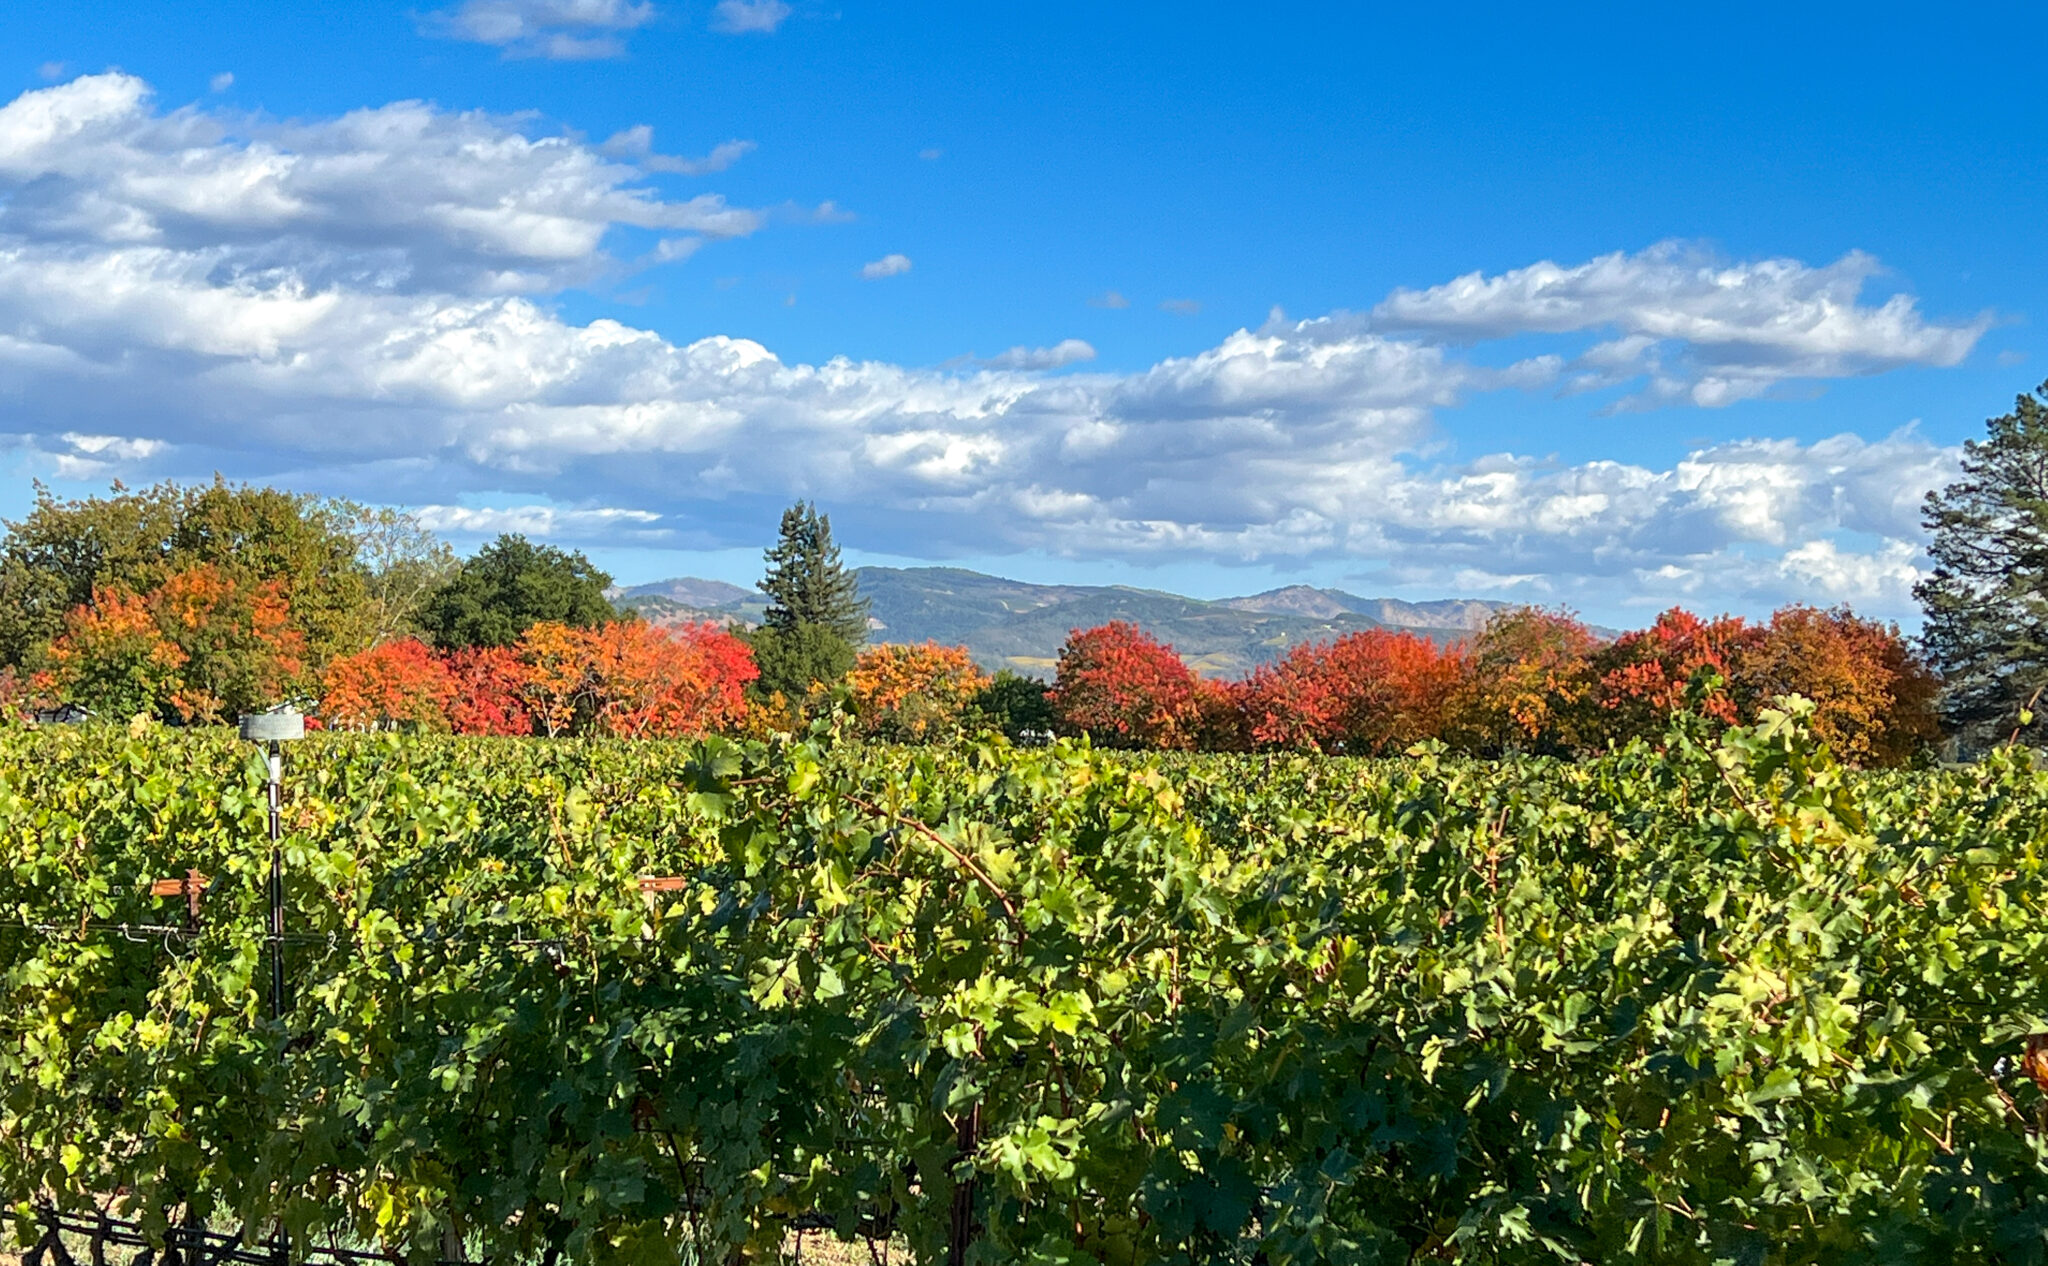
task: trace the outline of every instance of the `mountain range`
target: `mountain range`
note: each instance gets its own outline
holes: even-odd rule
[[[961,569],[864,567],[856,571],[861,592],[871,605],[871,642],[917,643],[929,640],[966,646],[983,667],[1050,677],[1060,647],[1070,631],[1116,620],[1132,621],[1175,648],[1196,672],[1215,677],[1238,676],[1285,653],[1290,646],[1375,628],[1395,628],[1445,643],[1468,639],[1492,614],[1511,604],[1469,599],[1414,602],[1389,598],[1362,598],[1340,590],[1294,585],[1240,598],[1205,600],[1136,587],[1032,584]],[[757,591],[720,581],[679,578],[613,589],[614,602],[662,624],[705,620],[746,626],[760,622],[766,598]]]

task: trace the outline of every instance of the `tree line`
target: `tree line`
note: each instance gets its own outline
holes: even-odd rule
[[[1906,765],[1938,738],[1937,680],[1895,627],[1858,617],[1848,610],[1791,606],[1756,624],[1734,616],[1708,620],[1674,607],[1646,628],[1604,642],[1570,614],[1528,607],[1501,612],[1464,645],[1439,645],[1411,633],[1377,629],[1298,647],[1235,683],[1199,678],[1167,647],[1133,625],[1116,623],[1072,635],[1062,650],[1048,702],[1060,727],[1113,746],[1206,751],[1302,750],[1387,756],[1428,740],[1477,756],[1575,755],[1662,736],[1680,711],[1722,724],[1749,724],[1781,696],[1798,694],[1815,703],[1810,726],[1846,762],[1868,766]]]
[[[1230,751],[1299,749],[1381,755],[1429,738],[1478,754],[1581,752],[1660,730],[1671,712],[1687,705],[1734,723],[1783,693],[1802,693],[1820,705],[1816,723],[1848,760],[1899,764],[1934,737],[1934,680],[1896,631],[1844,612],[1789,608],[1763,626],[1669,611],[1648,629],[1605,643],[1567,614],[1529,609],[1506,612],[1461,647],[1382,630],[1299,647],[1237,683],[1199,679],[1170,648],[1128,623],[1073,632],[1050,682],[982,671],[964,647],[866,645],[868,609],[832,538],[829,518],[806,503],[790,508],[765,559],[766,614],[756,630],[701,624],[656,628],[608,601],[610,577],[581,554],[507,534],[463,560],[402,513],[217,481],[61,501],[44,491],[0,547],[2,688],[20,705],[70,704],[104,717],[206,725],[291,699],[331,727],[500,735],[662,737],[788,729],[825,707],[840,706],[873,738],[924,743],[990,727],[1020,738],[1071,732],[1113,746]],[[1689,702],[1687,692],[1705,672],[1720,684]]]
[[[357,728],[415,725],[477,733],[687,733],[734,724],[748,704],[777,713],[851,671],[867,617],[822,516],[810,505],[791,507],[761,585],[770,599],[763,627],[740,634],[710,626],[655,630],[607,599],[611,577],[580,553],[504,534],[463,560],[407,513],[217,479],[199,487],[170,483],[65,501],[39,485],[33,507],[0,541],[0,701],[11,711],[70,708],[121,721],[140,716],[174,724],[215,724],[283,702],[299,703],[330,723]]]
[[[1581,753],[1657,733],[1682,709],[1725,724],[1746,721],[1785,693],[1812,699],[1817,730],[1845,760],[1873,766],[1910,762],[1950,732],[1970,745],[2033,734],[2048,672],[2048,383],[1964,447],[1961,479],[1927,498],[1933,569],[1916,590],[1928,617],[1920,640],[1842,608],[1786,607],[1762,623],[1669,610],[1648,627],[1604,641],[1567,612],[1524,608],[1504,612],[1460,646],[1381,629],[1294,648],[1239,682],[1206,681],[1142,629],[1116,623],[1071,634],[1049,683],[1003,671],[989,677],[962,647],[867,645],[869,611],[821,513],[806,502],[785,512],[759,586],[769,599],[760,628],[651,627],[606,598],[612,579],[583,554],[505,534],[464,560],[404,512],[214,479],[62,501],[45,489],[0,543],[0,702],[12,713],[69,706],[104,717],[207,725],[290,700],[338,728],[416,728],[476,734],[665,736],[787,728],[836,705],[873,738],[918,742],[990,727],[1020,737],[1073,732],[1116,746],[1234,751],[1292,749],[1383,755],[1429,739],[1472,754]]]

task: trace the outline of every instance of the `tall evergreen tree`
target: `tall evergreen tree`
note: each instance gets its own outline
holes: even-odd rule
[[[1944,713],[1951,724],[1978,738],[2017,723],[2022,709],[2048,684],[2048,382],[2031,394],[2018,395],[2013,413],[1988,419],[1986,439],[1964,443],[1962,479],[1928,495],[1922,521],[1932,534],[1933,574],[1914,588],[1927,616],[1923,639],[1930,660],[1944,676]]]
[[[858,647],[866,640],[869,604],[859,595],[857,577],[841,563],[839,547],[832,540],[829,517],[819,514],[813,504],[801,501],[784,512],[776,545],[764,552],[768,571],[758,586],[769,598],[761,628],[752,640],[761,675],[757,689],[800,700],[814,682],[838,680],[851,668]]]
[[[869,604],[859,595],[857,577],[841,563],[839,549],[832,539],[829,516],[819,515],[813,503],[798,502],[783,513],[777,545],[766,551],[767,574],[757,586],[770,598],[763,620],[767,627],[786,630],[805,624],[827,627],[855,647],[866,640]]]

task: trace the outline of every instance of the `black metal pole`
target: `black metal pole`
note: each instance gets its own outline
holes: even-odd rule
[[[276,1027],[276,1057],[282,1062],[285,1053],[284,1024],[286,1009],[285,980],[285,921],[281,814],[282,742],[303,737],[303,719],[286,708],[276,712],[243,716],[240,722],[240,737],[266,745],[267,807],[270,862],[267,890],[268,918],[267,939],[269,943],[271,972],[270,1011]],[[270,1240],[270,1262],[275,1266],[289,1266],[292,1256],[282,1208]]]
[[[271,1006],[273,1018],[282,1021],[285,1012],[284,991],[284,902],[281,851],[281,776],[282,760],[280,743],[272,739],[268,749],[268,822],[271,847],[268,894],[269,902],[269,935],[271,954]]]

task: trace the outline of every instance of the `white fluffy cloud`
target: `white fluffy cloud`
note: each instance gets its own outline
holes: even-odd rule
[[[869,547],[919,556],[1035,549],[1130,559],[1359,560],[1400,583],[1610,603],[1631,597],[1754,606],[1791,597],[1900,609],[1918,563],[1918,495],[1951,475],[1956,455],[1909,431],[1880,439],[1752,440],[1703,446],[1668,463],[1554,462],[1510,453],[1452,462],[1432,457],[1457,406],[1479,393],[1569,387],[1628,337],[1653,336],[1662,366],[1766,365],[1778,382],[1956,361],[1982,328],[1923,319],[1907,299],[1861,304],[1862,256],[1817,270],[1787,260],[1701,269],[1670,249],[1397,293],[1371,315],[1271,321],[1133,373],[1071,369],[1095,354],[1083,340],[1014,349],[966,368],[921,369],[875,361],[786,362],[756,341],[715,335],[682,344],[611,319],[573,324],[529,298],[606,265],[605,234],[621,226],[676,233],[661,250],[754,227],[754,212],[661,198],[634,181],[635,170],[569,139],[532,138],[500,121],[407,103],[311,124],[255,124],[193,109],[156,113],[138,80],[105,75],[27,94],[0,109],[0,433],[73,477],[225,472],[428,507],[429,523],[455,533],[518,530],[590,541],[705,546],[750,541],[791,496],[823,497]],[[1472,359],[1464,344],[1507,335],[1583,333],[1587,346],[1498,366]]]
[[[434,34],[500,47],[510,57],[539,57],[557,60],[594,60],[621,56],[625,50],[621,35],[650,22],[656,14],[653,5],[642,0],[465,0],[456,8],[430,15],[425,27]]]
[[[605,142],[601,150],[605,155],[630,159],[643,170],[694,176],[722,172],[756,148],[755,142],[748,140],[731,140],[718,144],[703,158],[693,159],[654,153],[651,126],[642,124],[616,134]]]
[[[1949,366],[1960,362],[1991,323],[1988,314],[1959,325],[1926,321],[1910,296],[1899,294],[1874,307],[1859,302],[1862,290],[1882,270],[1875,259],[1858,251],[1822,268],[1783,258],[1726,265],[1686,245],[1666,243],[1634,255],[1614,253],[1571,268],[1544,262],[1490,277],[1475,272],[1424,290],[1397,290],[1370,314],[1377,328],[1474,340],[1526,333],[1610,332],[1611,337],[1579,354],[1570,385],[1588,390],[1640,379],[1647,384],[1620,404],[1626,408],[1681,402],[1713,407],[1760,395],[1786,380],[1845,377],[1914,365]]]
[[[412,509],[419,522],[433,532],[450,535],[488,537],[509,533],[554,539],[620,541],[644,536],[659,542],[665,535],[657,526],[662,516],[655,512],[617,508],[571,508],[542,505],[523,505],[504,507],[471,507],[455,505],[424,505]]]
[[[17,249],[79,260],[110,260],[150,249],[201,267],[220,284],[267,291],[491,293],[549,290],[598,277],[609,264],[603,241],[617,226],[727,238],[758,230],[764,217],[709,194],[671,202],[640,182],[638,170],[565,137],[530,137],[507,121],[478,112],[450,113],[420,102],[402,102],[313,123],[272,121],[188,108],[162,113],[139,78],[110,72],[25,94],[0,109],[0,238]]]
[[[866,280],[875,280],[900,275],[911,271],[913,265],[908,256],[898,253],[891,253],[864,265],[859,273]]]

